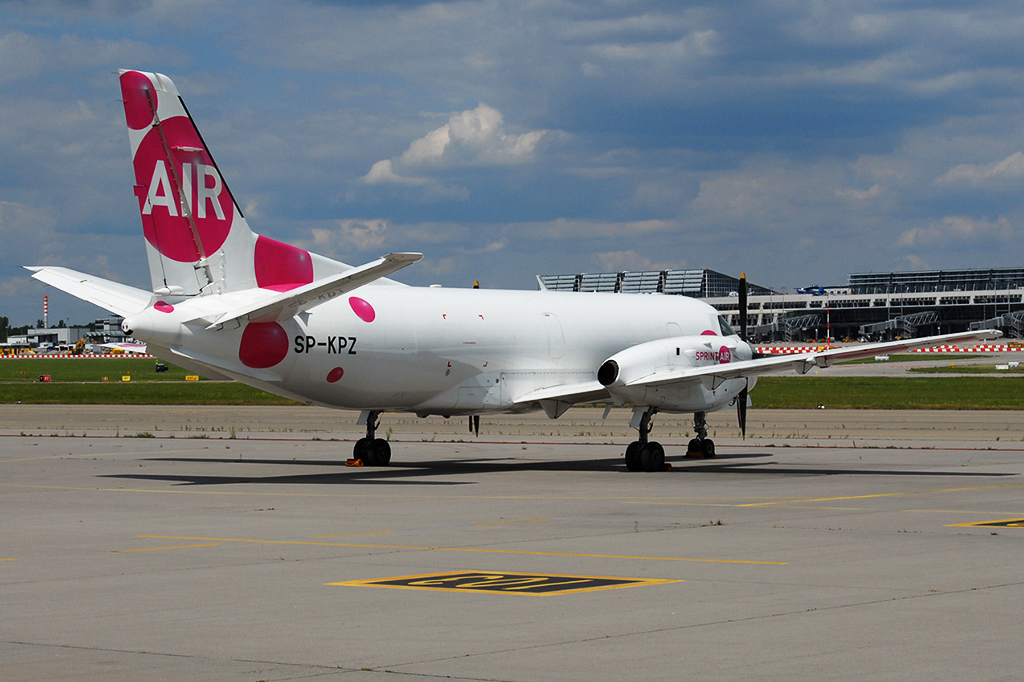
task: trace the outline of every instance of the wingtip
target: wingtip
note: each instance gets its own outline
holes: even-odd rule
[[[385,260],[395,262],[402,262],[413,263],[423,259],[423,254],[418,252],[393,252],[384,255],[382,258]]]

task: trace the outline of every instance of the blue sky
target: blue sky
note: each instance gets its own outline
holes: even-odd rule
[[[776,288],[845,283],[850,272],[1023,265],[1024,181],[1024,16],[1013,3],[894,2],[547,2],[393,2],[137,0],[0,1],[0,313],[18,325],[39,319],[43,288],[20,265],[60,264],[145,288],[148,278],[116,70],[129,67],[172,76],[255,231],[358,265],[389,251],[422,250],[426,259],[398,275],[407,283],[535,289],[535,274],[705,266]],[[50,320],[88,321],[102,312],[50,289]]]

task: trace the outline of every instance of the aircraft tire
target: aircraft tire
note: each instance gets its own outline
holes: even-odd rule
[[[700,455],[703,453],[702,442],[698,439],[695,438],[690,440],[688,444],[687,455],[691,457]]]
[[[371,450],[373,454],[371,466],[387,466],[391,458],[391,450],[389,442],[385,439],[377,438],[372,443]]]
[[[368,438],[364,437],[356,441],[353,447],[353,458],[357,460],[362,460],[364,464],[369,464],[369,460],[371,457],[370,446],[372,441]]]
[[[713,441],[709,439],[705,439],[701,445],[701,450],[703,454],[704,458],[713,458],[716,456],[716,452],[715,445]]]
[[[645,472],[657,472],[664,470],[665,460],[665,454],[663,446],[657,442],[649,442],[640,450],[640,458],[642,463],[642,467]]]
[[[638,441],[632,441],[627,447],[625,451],[625,463],[628,471],[633,472],[638,472],[643,470],[643,466],[640,455],[642,444]]]

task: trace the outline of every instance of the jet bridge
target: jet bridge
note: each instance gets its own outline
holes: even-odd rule
[[[889,331],[897,331],[902,338],[916,338],[917,334],[917,328],[926,325],[937,325],[941,320],[936,311],[929,310],[893,318],[882,322],[859,326],[859,333],[863,336],[869,336],[877,334],[882,334]]]
[[[980,321],[970,323],[970,331],[986,329],[1001,329],[1006,331],[1009,338],[1024,338],[1024,311],[1018,311]]]

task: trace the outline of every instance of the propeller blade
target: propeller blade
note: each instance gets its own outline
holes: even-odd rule
[[[739,425],[742,437],[745,441],[747,409],[748,393],[748,388],[745,386],[740,392],[736,399],[737,413]]]
[[[739,302],[740,337],[744,342],[748,342],[747,333],[748,303],[747,302],[748,292],[747,281],[744,273],[741,273],[739,284]]]

